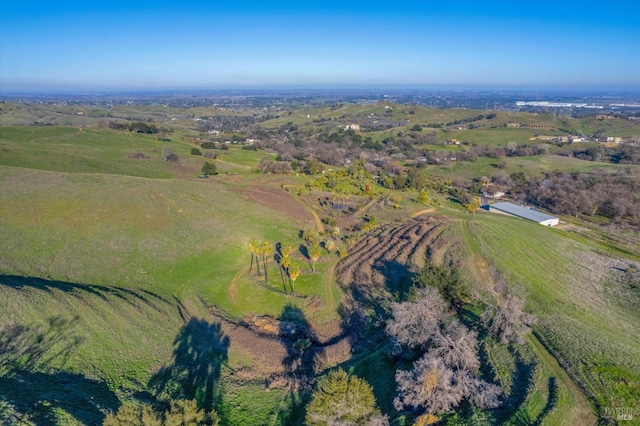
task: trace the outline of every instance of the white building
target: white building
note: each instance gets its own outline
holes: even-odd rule
[[[525,207],[516,205],[509,202],[499,202],[488,206],[490,211],[503,214],[514,216],[533,221],[546,226],[556,226],[559,222],[559,218],[548,215]]]

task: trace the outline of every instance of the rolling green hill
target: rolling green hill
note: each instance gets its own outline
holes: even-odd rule
[[[181,378],[213,381],[206,397],[228,424],[301,424],[309,383],[292,381],[303,358],[288,327],[304,327],[313,347],[315,373],[340,364],[367,379],[394,425],[414,418],[393,409],[395,363],[381,342],[372,350],[352,356],[363,342],[351,341],[344,325],[351,288],[336,284],[335,272],[341,265],[335,252],[323,249],[314,272],[301,244],[300,231],[324,228],[319,218],[328,215],[317,194],[309,190],[314,178],[253,173],[262,158],[276,158],[273,152],[244,150],[234,145],[213,161],[189,153],[195,145],[180,126],[167,142],[153,136],[92,127],[20,126],[0,128],[0,302],[0,403],[0,423],[26,412],[34,423],[96,424],[122,404],[144,403],[170,394]],[[525,346],[518,349],[487,338],[483,344],[483,373],[509,389],[505,408],[486,415],[492,424],[566,424],[615,421],[606,416],[617,407],[632,407],[640,396],[640,328],[637,250],[614,245],[600,229],[581,234],[570,228],[552,229],[504,216],[464,213],[457,203],[435,195],[428,206],[416,203],[414,193],[397,194],[392,204],[389,190],[377,188],[383,196],[365,204],[350,217],[337,216],[343,234],[356,233],[364,218],[375,216],[384,227],[370,245],[362,237],[345,262],[379,252],[391,230],[426,216],[446,224],[441,235],[464,244],[446,253],[436,242],[410,255],[433,253],[438,260],[456,257],[475,292],[493,303],[491,266],[506,278],[509,288],[525,297],[527,309],[539,319]],[[293,246],[292,258],[303,267],[294,291],[270,253],[267,281],[257,272],[247,245],[251,238],[272,243],[289,243]],[[292,115],[263,123],[274,128],[289,121],[311,126],[313,119],[387,114],[384,104],[294,110]],[[564,157],[534,156],[507,159],[506,172],[583,171],[606,165]],[[439,166],[429,172],[446,177],[489,175],[495,159],[481,158],[475,163]],[[442,112],[419,107],[410,115],[404,106],[392,105],[394,117],[410,117],[410,122],[436,120]],[[501,144],[521,129],[478,129],[477,138],[488,144]],[[470,300],[460,316],[482,332],[478,320],[483,303]],[[219,174],[202,180],[196,177],[205,160],[216,163]],[[146,112],[159,119],[162,108],[119,110],[121,114]],[[177,164],[161,160],[163,147],[179,155]],[[396,243],[407,248],[421,239],[408,234]],[[448,111],[457,119],[476,116],[480,111]],[[385,320],[383,312],[372,320],[379,327]],[[637,166],[605,166],[613,169],[637,170]],[[514,118],[499,113],[496,124]],[[205,368],[204,376],[192,372],[192,366]],[[138,151],[149,158],[129,158]],[[339,249],[346,244],[337,237]]]

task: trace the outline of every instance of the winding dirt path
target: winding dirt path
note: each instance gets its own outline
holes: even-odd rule
[[[413,213],[411,216],[411,218],[415,218],[421,215],[433,212],[434,210],[435,212],[435,208],[428,208],[430,209],[426,209]]]
[[[247,272],[247,267],[240,269],[233,277],[230,283],[229,288],[229,293],[231,301],[235,304],[237,301],[237,287],[238,281],[242,275]]]

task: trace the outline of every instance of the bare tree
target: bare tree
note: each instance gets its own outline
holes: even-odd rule
[[[514,295],[509,295],[500,303],[497,308],[490,308],[485,311],[482,316],[483,323],[487,326],[490,333],[500,337],[501,343],[506,344],[512,343],[525,344],[524,335],[531,331],[530,326],[537,322],[537,318],[531,314],[524,312],[524,300]]]
[[[409,371],[399,371],[395,374],[398,385],[398,395],[394,401],[395,408],[400,410],[406,407],[419,408],[429,413],[446,412],[459,405],[464,396],[463,390],[456,380],[455,372],[445,365],[441,358],[433,355],[426,355],[415,363],[413,369]]]
[[[433,347],[428,351],[440,357],[447,366],[453,368],[475,371],[479,368],[480,364],[478,356],[478,347],[477,332],[470,330],[462,324],[455,318],[446,328],[442,333],[437,334]]]
[[[501,388],[478,378],[477,372],[479,365],[477,333],[464,326],[454,315],[437,289],[429,286],[415,290],[412,301],[392,304],[393,317],[387,324],[386,331],[397,344],[396,349],[400,352],[403,348],[416,349],[423,351],[422,358],[415,362],[412,369],[408,371],[399,370],[396,374],[398,393],[393,403],[398,410],[408,407],[419,410],[431,420],[436,413],[451,411],[466,399],[481,408],[495,408],[500,404]]]
[[[165,146],[165,147],[162,148],[162,159],[163,161],[174,162],[174,163],[178,162],[178,156],[170,149]]]
[[[447,412],[458,406],[464,400],[470,400],[473,404],[482,409],[495,408],[499,406],[502,389],[498,386],[484,381],[465,369],[455,369],[446,365],[442,358],[432,354],[427,354],[415,363],[411,371],[399,371],[395,374],[398,385],[398,394],[394,401],[394,406],[399,410],[407,407],[420,409],[429,414]]]
[[[392,304],[392,312],[393,318],[387,323],[386,332],[399,344],[408,347],[417,347],[426,345],[439,334],[440,321],[444,318],[448,316],[448,305],[442,298],[437,289],[430,287],[424,287],[416,290],[416,301],[412,302],[396,303]]]

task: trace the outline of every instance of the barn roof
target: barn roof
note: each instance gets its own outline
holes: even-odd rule
[[[539,223],[545,221],[552,219],[557,219],[556,217],[552,216],[533,210],[508,202],[498,202],[500,203],[491,204],[490,207],[491,208],[520,217],[526,219],[534,221]]]

